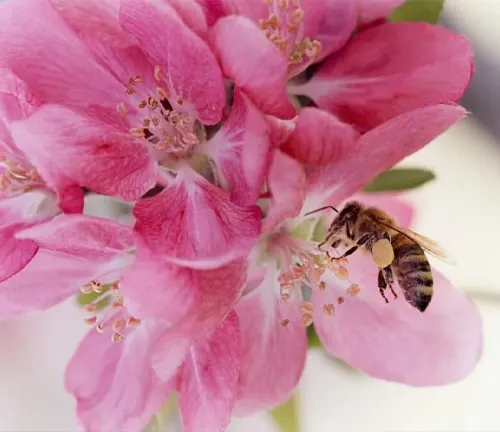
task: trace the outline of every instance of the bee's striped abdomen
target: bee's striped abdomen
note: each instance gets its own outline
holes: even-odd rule
[[[433,292],[433,279],[430,265],[426,257],[423,249],[417,244],[403,235],[398,233],[392,237],[391,242],[394,252],[395,257],[391,266],[407,301],[422,312],[426,309],[431,300]]]

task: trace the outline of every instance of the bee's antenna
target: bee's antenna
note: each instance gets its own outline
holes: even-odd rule
[[[332,206],[325,206],[307,213],[306,212],[305,216],[324,210],[329,209],[333,210],[338,213],[340,212],[334,207]]]

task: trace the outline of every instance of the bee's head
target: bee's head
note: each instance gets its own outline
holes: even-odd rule
[[[352,220],[356,220],[359,214],[362,209],[362,205],[359,202],[353,201],[348,202],[333,221],[330,227],[329,231],[334,232],[338,232],[344,227],[347,222]]]

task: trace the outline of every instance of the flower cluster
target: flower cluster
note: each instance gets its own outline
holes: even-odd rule
[[[185,432],[224,430],[233,414],[247,414],[285,402],[297,386],[307,356],[306,327],[313,325],[327,351],[373,376],[414,385],[444,384],[462,378],[475,366],[482,348],[481,320],[474,306],[443,277],[434,271],[435,294],[430,307],[422,314],[400,299],[386,304],[378,293],[375,263],[361,252],[336,262],[318,248],[330,220],[328,215],[307,213],[322,205],[339,205],[356,193],[359,200],[385,208],[403,226],[409,223],[412,209],[395,197],[359,194],[369,181],[430,141],[466,115],[456,103],[469,83],[473,63],[470,43],[446,29],[425,23],[389,23],[384,19],[401,0],[6,0],[0,7],[0,296],[0,318],[47,308],[81,292],[91,298],[81,316],[91,328],[68,365],[64,385],[76,399],[78,419],[86,430],[140,430],[176,390]],[[133,224],[91,216],[83,211],[86,192],[117,197],[133,206]]]

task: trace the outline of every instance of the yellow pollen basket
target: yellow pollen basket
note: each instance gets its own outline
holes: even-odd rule
[[[376,242],[375,243],[372,248],[372,253],[373,259],[377,266],[382,268],[386,267],[393,263],[394,257],[394,253],[393,248],[389,240],[385,239],[381,239]]]

